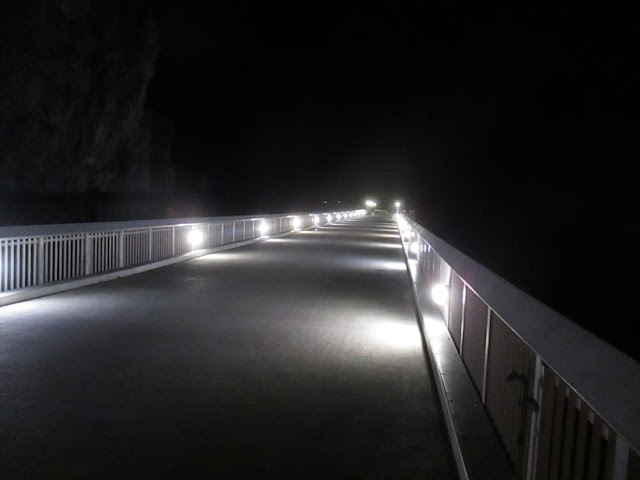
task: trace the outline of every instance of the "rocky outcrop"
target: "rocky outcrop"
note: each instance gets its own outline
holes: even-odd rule
[[[145,93],[153,74],[158,51],[157,29],[151,10],[142,0],[21,0],[0,5],[0,190],[20,192],[164,192],[170,189],[173,181],[170,157],[172,128],[169,121],[145,110]]]

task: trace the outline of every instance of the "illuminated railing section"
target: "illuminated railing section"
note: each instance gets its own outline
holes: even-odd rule
[[[640,479],[640,364],[539,302],[472,260],[414,222],[398,215],[397,220],[410,265],[420,269],[426,281],[426,294],[438,306],[453,342],[501,439],[519,480],[576,479],[611,480]]]
[[[330,223],[339,217],[346,219],[364,215],[364,210],[357,211],[284,215],[273,215],[237,217],[213,217],[172,221],[163,220],[157,221],[123,222],[7,227],[0,227],[0,292],[8,292],[61,281],[133,267],[187,254],[193,251],[279,234]]]

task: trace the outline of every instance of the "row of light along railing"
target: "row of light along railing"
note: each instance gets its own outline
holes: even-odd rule
[[[410,261],[424,276],[428,291],[419,294],[429,295],[440,311],[444,322],[502,442],[518,479],[537,480],[557,479],[616,480],[640,480],[640,364],[486,269],[410,219],[397,214],[397,220]]]
[[[356,217],[365,214],[363,210],[350,211],[287,215],[277,215],[199,218],[195,219],[96,223],[0,227],[0,292],[9,292],[41,285],[133,267],[187,254],[193,251],[290,232],[301,229]]]

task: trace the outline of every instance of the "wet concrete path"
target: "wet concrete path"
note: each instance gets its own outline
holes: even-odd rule
[[[421,344],[398,232],[392,219],[369,217],[318,228],[207,256],[130,277],[0,308],[0,478],[141,478],[178,477],[290,479],[456,478],[450,447]]]

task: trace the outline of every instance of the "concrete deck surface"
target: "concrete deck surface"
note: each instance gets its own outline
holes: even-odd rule
[[[211,255],[134,276],[0,308],[0,478],[158,478],[365,479],[448,479],[457,477],[433,382],[423,353],[406,268],[395,223],[389,218],[366,217]]]

